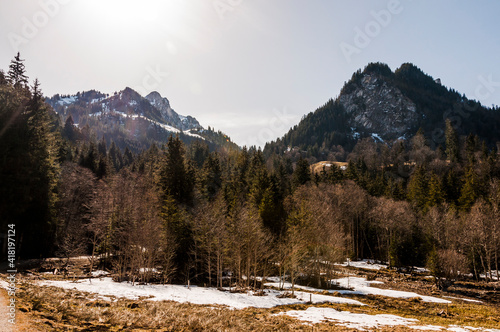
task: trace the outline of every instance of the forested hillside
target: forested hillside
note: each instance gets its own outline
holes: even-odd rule
[[[324,129],[310,129],[311,135],[336,128],[331,138],[332,144],[352,144],[352,153],[344,152],[349,162],[345,171],[333,166],[312,174],[306,152],[295,149],[288,155],[270,153],[267,160],[259,149],[211,150],[203,139],[186,146],[177,136],[170,136],[166,145],[155,145],[136,153],[102,139],[79,143],[66,137],[81,133],[69,122],[60,127],[51,109],[43,100],[38,83],[29,88],[22,60],[17,56],[7,73],[0,73],[0,177],[2,230],[9,224],[15,224],[20,258],[54,255],[65,257],[88,255],[91,259],[91,271],[99,267],[114,271],[123,280],[187,282],[221,286],[231,281],[246,286],[271,273],[288,276],[293,284],[300,278],[318,286],[324,285],[334,271],[334,263],[350,258],[370,258],[387,262],[394,267],[429,266],[442,288],[453,280],[471,272],[476,279],[483,273],[498,269],[500,246],[500,163],[497,151],[476,135],[461,136],[447,120],[446,139],[441,149],[432,149],[423,132],[418,132],[406,143],[402,140],[391,146],[368,138],[357,141],[340,125],[327,123]],[[341,120],[344,114],[337,102],[331,101],[322,110]]]
[[[168,99],[164,98],[157,92],[153,92],[144,97],[129,87],[123,90],[115,93],[111,96],[94,90],[87,91],[68,96],[56,95],[45,100],[52,107],[62,122],[68,130],[63,132],[63,137],[74,143],[94,141],[103,138],[107,145],[114,144],[121,150],[128,149],[135,153],[148,149],[152,144],[161,145],[166,143],[170,135],[177,135],[186,145],[197,140],[205,140],[212,150],[222,147],[228,149],[238,149],[237,145],[231,141],[229,137],[223,133],[210,128],[206,129],[202,127],[196,119],[190,116],[183,116],[176,113],[170,106]]]
[[[306,116],[283,137],[267,144],[265,148],[266,157],[273,153],[281,155],[294,148],[307,152],[307,156],[322,160],[334,158],[339,161],[345,161],[346,156],[345,152],[350,153],[359,138],[371,137],[378,141],[391,145],[399,139],[408,142],[420,128],[432,148],[444,147],[445,123],[448,118],[459,135],[464,136],[471,134],[476,135],[491,148],[500,140],[500,110],[498,106],[490,108],[484,106],[475,100],[471,100],[452,89],[446,87],[414,65],[409,63],[404,64],[393,73],[387,65],[379,63],[371,63],[362,70],[358,70],[344,86],[337,98],[328,102]]]

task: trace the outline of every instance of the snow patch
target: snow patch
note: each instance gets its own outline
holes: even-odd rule
[[[411,325],[419,321],[416,319],[405,318],[397,316],[385,314],[373,315],[352,313],[347,311],[338,311],[332,308],[325,308],[311,307],[305,310],[294,310],[276,314],[277,315],[287,315],[303,321],[309,322],[314,324],[323,322],[324,321],[332,321],[342,326],[359,329],[369,329],[376,328],[384,326]]]
[[[372,270],[376,270],[385,269],[389,266],[387,264],[383,264],[377,263],[373,260],[367,259],[363,259],[365,260],[357,261],[350,261],[340,264],[334,264],[337,265],[343,266],[345,267],[350,266],[352,267],[365,269]]]
[[[483,301],[471,299],[463,298],[454,297],[450,296],[445,296],[443,297],[453,299],[460,300],[468,302],[479,303],[483,303]]]
[[[94,271],[90,274],[94,277],[97,277],[104,276],[109,274],[110,273],[102,270],[97,270],[95,271]]]
[[[492,329],[477,328],[466,326],[463,327],[454,325],[446,327],[431,325],[423,325],[425,326],[415,325],[419,322],[417,319],[400,317],[395,315],[385,314],[370,315],[368,314],[352,313],[348,311],[339,311],[332,308],[325,308],[311,307],[305,310],[292,310],[275,314],[276,316],[281,315],[286,315],[308,323],[314,324],[329,321],[333,322],[338,325],[359,330],[374,329],[380,328],[386,326],[404,326],[411,329],[434,331],[443,331],[466,332],[474,331],[493,332],[500,332],[500,330]]]
[[[346,277],[348,278],[335,279],[331,281],[331,282],[340,286],[347,289],[353,289],[351,290],[339,290],[338,292],[341,294],[346,294],[377,295],[396,298],[411,298],[420,297],[424,302],[437,303],[451,303],[451,301],[435,297],[429,296],[424,296],[413,292],[399,291],[387,289],[382,289],[370,286],[373,284],[384,284],[380,281],[367,281],[366,278],[352,277]]]
[[[186,135],[202,139],[203,140],[205,140],[205,138],[197,134],[193,133],[189,130],[188,131],[184,131],[184,135],[185,133]]]
[[[378,134],[374,133],[371,134],[372,138],[377,141],[378,140],[380,142],[384,142],[384,141]]]
[[[179,302],[189,302],[195,304],[214,304],[225,305],[231,308],[237,309],[241,309],[249,307],[264,308],[269,308],[282,305],[297,304],[304,304],[310,300],[314,303],[326,303],[324,302],[358,305],[365,305],[355,300],[327,295],[315,294],[303,292],[295,292],[296,298],[278,298],[284,292],[268,289],[264,290],[266,296],[252,296],[251,293],[232,293],[228,291],[220,291],[215,288],[198,287],[194,286],[189,287],[180,285],[135,285],[125,282],[120,283],[111,281],[113,279],[108,277],[100,279],[93,279],[91,282],[87,279],[76,282],[68,281],[45,281],[39,282],[39,285],[54,286],[66,289],[74,289],[98,294],[102,296],[112,296],[133,299],[137,299],[140,297],[151,297],[147,300],[159,301],[168,300]]]
[[[77,96],[71,96],[67,97],[64,97],[57,101],[59,102],[56,102],[60,105],[68,105],[76,102],[77,100]]]

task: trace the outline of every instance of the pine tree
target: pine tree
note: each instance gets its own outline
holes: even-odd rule
[[[459,143],[458,136],[456,132],[451,123],[451,119],[446,119],[446,128],[445,132],[446,140],[446,153],[447,157],[450,162],[458,162],[460,161],[459,154]]]
[[[8,78],[11,84],[16,88],[21,87],[23,88],[28,86],[28,78],[25,73],[25,67],[24,62],[25,60],[20,58],[20,53],[18,52],[14,59],[11,63],[9,67]]]
[[[222,171],[220,163],[218,154],[214,152],[208,155],[203,165],[202,173],[201,186],[201,191],[209,201],[213,200],[222,186]]]
[[[101,140],[98,144],[98,152],[100,156],[106,157],[107,155],[107,148],[106,141],[104,137],[104,135]]]
[[[129,148],[130,147],[126,146],[124,151],[122,161],[123,159],[122,167],[125,167],[131,165],[134,161],[134,156],[132,152]]]
[[[119,171],[121,168],[123,164],[122,156],[121,152],[117,146],[116,145],[114,141],[111,141],[109,152],[109,157],[112,164],[115,170],[115,171]]]
[[[68,140],[72,142],[74,142],[77,138],[77,133],[75,129],[74,121],[72,116],[71,115],[66,119],[63,131],[63,136]]]
[[[447,202],[451,203],[454,205],[456,205],[460,196],[460,189],[462,185],[460,177],[454,169],[450,169],[446,174],[444,178],[444,182],[443,185]]]
[[[429,208],[433,206],[437,205],[443,202],[445,197],[443,196],[445,196],[442,184],[440,179],[438,175],[433,172],[430,176],[429,183],[429,188],[427,206]]]
[[[479,186],[477,174],[475,173],[474,169],[471,165],[467,170],[465,177],[465,182],[462,188],[460,197],[458,201],[460,208],[464,211],[469,211],[472,206],[476,200],[479,196]]]
[[[263,194],[259,205],[258,205],[260,217],[262,218],[263,224],[266,227],[275,235],[280,235],[284,230],[285,211],[284,210],[282,197],[280,193],[279,186],[279,179],[275,176],[271,176],[270,180],[270,184],[265,190]]]
[[[166,156],[166,160],[160,175],[160,185],[163,191],[164,195],[171,195],[177,202],[181,203],[190,204],[192,199],[194,184],[194,179],[190,173],[184,158],[184,149],[182,141],[177,137],[170,136],[167,146]]]
[[[477,138],[474,134],[469,134],[467,137],[465,144],[465,150],[468,163],[472,165],[476,162],[474,153],[475,154],[477,142]]]
[[[355,164],[352,160],[349,160],[346,170],[345,175],[346,178],[350,180],[357,181],[359,178],[358,172],[357,168]]]
[[[297,162],[296,168],[292,176],[292,185],[293,189],[295,189],[311,180],[311,173],[309,164],[307,160],[300,157],[300,158]]]
[[[422,210],[425,208],[427,201],[427,194],[428,186],[425,169],[423,166],[418,166],[415,170],[410,179],[408,186],[408,198],[413,202],[414,202],[417,207]]]
[[[1,142],[0,147],[0,208],[0,226],[6,228],[5,223],[16,223],[16,246],[19,257],[37,257],[48,254],[53,249],[52,245],[55,232],[55,206],[57,199],[56,189],[59,170],[58,158],[59,146],[59,141],[54,131],[50,115],[50,108],[43,100],[38,79],[30,90],[27,86],[18,87],[25,83],[23,78],[15,88],[15,82],[0,86],[0,137]],[[24,75],[24,68],[19,71]]]
[[[343,173],[337,165],[333,164],[332,164],[329,169],[327,173],[327,182],[332,184],[336,184],[340,182],[343,178],[344,177]]]

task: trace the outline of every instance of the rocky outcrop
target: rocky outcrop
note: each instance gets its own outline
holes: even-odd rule
[[[339,101],[350,115],[352,127],[362,131],[380,136],[384,141],[391,141],[403,136],[416,126],[418,121],[417,107],[409,98],[405,97],[399,89],[392,84],[383,76],[372,73],[364,73],[359,82],[354,84],[354,89],[350,89],[349,93],[340,94]]]

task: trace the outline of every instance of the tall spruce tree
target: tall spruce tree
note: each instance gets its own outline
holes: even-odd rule
[[[462,188],[459,200],[458,201],[460,208],[464,211],[469,211],[472,206],[476,200],[479,196],[479,189],[478,176],[471,165],[467,170],[465,176],[465,182]]]
[[[417,166],[414,172],[411,176],[408,186],[408,197],[418,208],[422,210],[426,208],[427,202],[428,186],[428,182],[425,169],[423,166]]]
[[[167,146],[166,156],[166,160],[161,173],[160,184],[163,191],[164,195],[171,195],[178,203],[189,204],[191,203],[193,195],[194,179],[186,164],[184,156],[184,149],[183,144],[179,137],[170,136]]]
[[[446,127],[445,131],[446,143],[446,153],[447,157],[450,162],[458,162],[460,161],[459,148],[459,143],[458,136],[455,129],[453,127],[450,119],[446,119]]]
[[[8,78],[10,82],[15,88],[22,87],[28,87],[28,78],[25,72],[25,67],[24,62],[25,60],[20,58],[20,54],[19,51],[11,63],[9,67]]]
[[[301,157],[300,158],[297,162],[297,163],[296,167],[292,176],[292,185],[293,189],[295,189],[311,180],[311,173],[309,164],[308,160]]]
[[[9,73],[10,83],[0,87],[0,142],[0,150],[0,206],[1,226],[5,229],[6,224],[16,224],[16,245],[18,257],[39,257],[51,253],[55,227],[55,203],[57,199],[56,188],[59,170],[58,157],[58,140],[53,130],[50,115],[50,108],[43,100],[38,79],[30,90],[26,85],[27,77],[24,72],[24,67],[18,55],[11,65]]]
[[[429,185],[428,183],[429,188],[428,193],[427,207],[429,208],[433,206],[437,205],[443,202],[445,198],[445,194],[443,188],[442,183],[438,175],[433,172],[432,172],[429,179]]]
[[[201,191],[209,201],[213,200],[220,189],[222,185],[222,171],[218,154],[214,152],[209,154],[204,163],[201,176]]]

